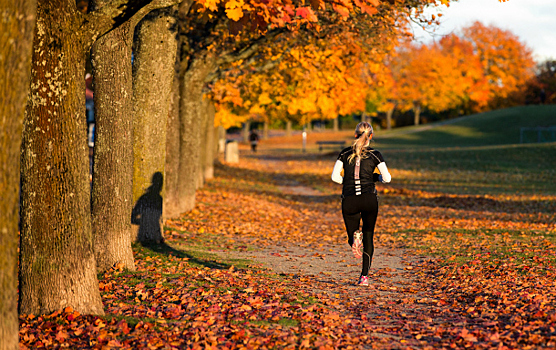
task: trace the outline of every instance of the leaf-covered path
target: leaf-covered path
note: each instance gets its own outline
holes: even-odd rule
[[[349,251],[339,209],[339,187],[329,180],[334,156],[310,154],[263,152],[257,155],[243,154],[239,165],[220,164],[216,169],[216,177],[198,192],[196,209],[166,222],[165,243],[153,246],[133,246],[138,270],[131,272],[116,268],[100,276],[100,287],[107,315],[102,317],[80,315],[69,308],[48,316],[21,315],[20,335],[22,348],[243,349],[351,348],[404,349],[497,348],[501,349],[552,348],[556,345],[556,310],[554,196],[466,195],[450,193],[417,191],[405,186],[404,181],[380,188],[380,210],[375,242],[377,249],[371,272],[371,288],[354,287],[360,267]],[[392,166],[393,179],[407,179],[407,171],[401,171]]]

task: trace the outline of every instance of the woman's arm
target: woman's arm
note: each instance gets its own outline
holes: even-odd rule
[[[389,172],[385,162],[382,162],[378,164],[377,167],[381,175],[382,179],[378,179],[383,183],[390,183],[391,179],[391,176]]]
[[[341,172],[343,168],[343,163],[341,160],[337,160],[334,166],[334,167],[331,178],[332,178],[332,181],[337,182],[335,183],[342,184],[343,182],[343,177],[341,176]]]

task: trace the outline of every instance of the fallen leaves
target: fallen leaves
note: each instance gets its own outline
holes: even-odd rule
[[[317,159],[278,158],[271,160],[245,159],[238,167],[219,166],[216,170],[217,178],[197,193],[199,202],[195,210],[167,222],[166,245],[134,248],[137,271],[131,272],[116,267],[100,277],[99,285],[107,317],[82,315],[69,308],[44,316],[22,315],[20,319],[20,348],[164,349],[349,348],[495,348],[502,349],[556,347],[556,245],[553,224],[545,210],[554,204],[554,197],[545,196],[535,210],[516,216],[523,208],[521,199],[504,196],[476,196],[432,193],[391,186],[381,192],[381,206],[376,238],[376,246],[402,248],[421,258],[408,257],[409,263],[398,270],[372,268],[370,278],[374,289],[361,289],[334,280],[330,273],[316,276],[284,274],[277,275],[253,263],[232,262],[211,254],[219,251],[240,252],[282,245],[294,245],[306,249],[303,255],[326,263],[330,248],[345,245],[345,234],[339,210],[339,188],[327,182],[330,162]],[[284,194],[278,188],[287,185],[308,187],[322,195]],[[274,252],[274,257],[294,260],[302,255]],[[526,203],[535,203],[529,196]]]

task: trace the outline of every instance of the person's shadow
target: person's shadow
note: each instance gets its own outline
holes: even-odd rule
[[[139,198],[132,211],[131,218],[131,223],[134,225],[139,225],[137,236],[137,241],[147,243],[159,243],[163,242],[162,231],[162,220],[163,200],[160,193],[163,186],[163,174],[157,171],[152,178],[152,184],[140,198]]]

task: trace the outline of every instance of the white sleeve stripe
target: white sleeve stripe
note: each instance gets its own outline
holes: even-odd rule
[[[389,172],[385,162],[381,162],[381,163],[377,165],[377,167],[379,171],[382,176],[382,182],[385,183],[389,183],[391,180],[391,176]]]
[[[337,160],[334,166],[333,172],[331,177],[334,182],[341,184],[343,183],[343,177],[341,176],[341,172],[343,168],[343,163],[341,160]]]

